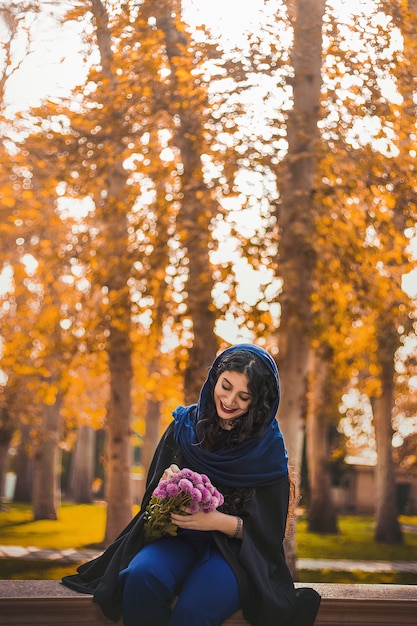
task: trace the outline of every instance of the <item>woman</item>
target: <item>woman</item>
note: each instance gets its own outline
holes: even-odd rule
[[[292,579],[286,564],[282,545],[287,520],[290,489],[287,455],[276,417],[280,396],[279,377],[275,362],[265,350],[251,344],[242,344],[228,348],[216,358],[202,387],[198,404],[175,409],[174,419],[159,443],[148,474],[147,487],[140,512],[101,557],[80,567],[77,575],[64,578],[63,583],[82,592],[92,593],[107,617],[117,622],[122,612],[125,626],[219,626],[240,607],[246,620],[253,626],[309,626],[314,623],[320,599],[313,590],[304,590],[308,597],[298,602]],[[144,546],[143,532],[145,509],[159,480],[179,471],[179,467],[187,467],[196,472],[204,473],[224,496],[224,505],[209,513],[172,514],[171,520],[179,528],[176,536],[165,536]]]

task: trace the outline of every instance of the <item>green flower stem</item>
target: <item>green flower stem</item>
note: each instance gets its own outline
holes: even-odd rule
[[[177,527],[171,521],[171,513],[176,513],[185,514],[182,509],[191,503],[191,495],[181,492],[174,497],[162,499],[152,496],[145,513],[145,524],[144,528],[145,544],[152,542],[166,534],[173,536],[177,535]]]

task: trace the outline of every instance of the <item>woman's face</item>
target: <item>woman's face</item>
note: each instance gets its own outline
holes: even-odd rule
[[[225,371],[219,377],[214,389],[214,400],[218,416],[223,420],[234,420],[243,415],[248,411],[252,397],[248,389],[249,378],[244,374],[233,371]]]

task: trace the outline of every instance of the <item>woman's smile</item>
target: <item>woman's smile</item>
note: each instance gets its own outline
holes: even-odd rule
[[[220,404],[222,411],[224,411],[231,414],[235,412],[238,409],[234,408],[229,408],[225,406],[221,400],[220,399]]]

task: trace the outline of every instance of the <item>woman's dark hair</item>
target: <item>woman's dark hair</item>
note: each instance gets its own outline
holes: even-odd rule
[[[277,386],[275,377],[261,359],[251,352],[243,350],[237,350],[226,354],[210,372],[207,382],[209,389],[205,406],[201,407],[202,412],[196,425],[197,433],[200,444],[204,449],[213,450],[224,444],[225,435],[228,439],[227,445],[232,446],[250,437],[256,437],[261,435],[267,423],[272,405],[277,398]],[[223,431],[218,419],[213,396],[215,386],[221,374],[226,371],[231,371],[246,375],[248,379],[248,390],[251,395],[251,402],[247,413],[239,419],[233,429],[229,431]]]

